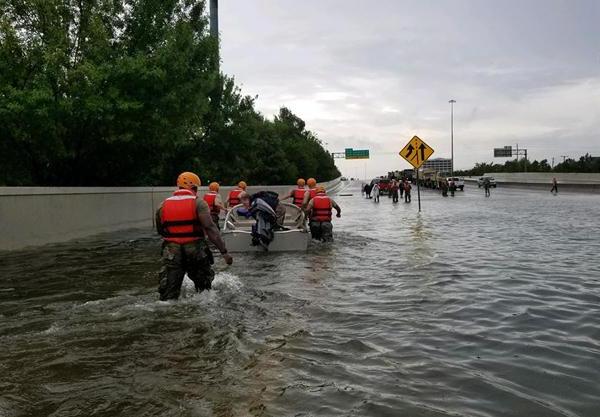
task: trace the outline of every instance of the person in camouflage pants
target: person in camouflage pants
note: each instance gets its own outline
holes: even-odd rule
[[[171,197],[165,199],[156,213],[156,222],[157,230],[164,239],[162,249],[162,267],[159,273],[159,292],[161,300],[178,299],[185,274],[193,281],[197,292],[211,289],[214,273],[211,266],[214,262],[212,254],[207,245],[206,236],[217,247],[228,265],[232,265],[233,259],[229,254],[217,228],[212,219],[208,204],[201,198],[197,198],[197,191],[201,184],[198,176],[190,172],[184,172],[177,179],[178,188]]]
[[[176,299],[179,297],[181,287],[186,271],[189,278],[194,282],[196,291],[200,292],[211,289],[213,280],[215,274],[211,266],[214,263],[212,254],[205,240],[199,240],[194,242],[188,243],[182,245],[174,243],[164,242],[162,250],[162,267],[159,273],[159,292],[161,300]]]

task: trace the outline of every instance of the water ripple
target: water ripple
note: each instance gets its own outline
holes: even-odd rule
[[[418,214],[415,203],[394,205],[384,197],[378,206],[353,189],[353,197],[339,199],[345,215],[335,223],[336,239],[333,245],[312,244],[307,254],[239,254],[230,269],[218,262],[213,291],[196,295],[192,282],[185,280],[180,301],[157,301],[158,240],[148,232],[136,230],[37,249],[4,254],[0,269],[3,279],[0,285],[0,416],[387,416],[482,416],[597,417],[600,413],[600,323],[599,197],[574,194],[555,198],[541,192],[497,189],[489,200],[470,188],[451,199],[423,190],[423,212]]]

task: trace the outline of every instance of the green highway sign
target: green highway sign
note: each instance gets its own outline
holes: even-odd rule
[[[345,159],[369,159],[369,150],[355,150],[351,148],[346,148],[345,151]]]

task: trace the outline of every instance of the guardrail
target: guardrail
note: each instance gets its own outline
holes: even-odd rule
[[[600,174],[596,173],[487,173],[483,176],[490,176],[494,178],[499,187],[525,188],[534,189],[545,190],[549,191],[552,186],[552,179],[557,178],[558,187],[560,191],[568,191],[594,193],[600,193]],[[466,181],[476,185],[479,176],[472,176],[463,178]]]
[[[513,173],[485,173],[484,176],[493,176],[498,183],[504,182],[509,183],[536,184],[542,184],[546,185],[552,183],[552,179],[556,178],[559,184],[595,185],[600,185],[600,173],[560,173],[546,172],[542,173],[538,172],[517,172]],[[471,181],[475,181],[480,177],[476,176],[472,176],[470,177],[465,177],[465,180]]]
[[[134,228],[153,228],[154,213],[163,200],[173,193],[174,187],[0,187],[0,250],[11,250],[51,243],[57,243],[102,233]],[[252,193],[262,190],[269,190],[281,193],[288,191],[293,185],[283,186],[248,186],[248,192]],[[321,184],[333,191],[340,185],[340,177]],[[219,191],[224,199],[233,187],[223,186]],[[201,187],[200,193],[206,192],[208,187]]]

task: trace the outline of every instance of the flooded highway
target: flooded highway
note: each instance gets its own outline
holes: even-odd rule
[[[547,192],[519,189],[492,189],[490,199],[470,183],[454,197],[442,198],[436,191],[422,190],[423,213],[418,213],[416,187],[411,204],[393,203],[384,195],[379,205],[362,197],[356,182],[335,198],[342,208],[342,219],[334,219],[334,244],[311,243],[308,253],[235,254],[233,266],[227,268],[219,259],[213,292],[196,295],[187,279],[180,301],[160,303],[156,289],[160,239],[148,230],[109,234],[76,242],[1,254],[0,270],[0,416],[448,416],[597,417],[600,413],[600,196],[572,193],[554,196]]]

